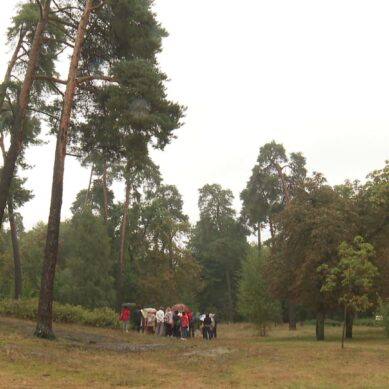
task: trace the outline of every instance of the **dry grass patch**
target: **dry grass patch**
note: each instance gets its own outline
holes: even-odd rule
[[[35,323],[9,318],[0,318],[0,387],[17,388],[21,387],[36,388],[68,387],[75,388],[152,388],[156,386],[163,388],[184,384],[192,388],[387,388],[389,380],[389,343],[379,328],[355,327],[355,339],[346,343],[346,349],[340,350],[340,328],[328,328],[326,342],[315,342],[314,337],[314,326],[302,326],[295,332],[289,332],[286,326],[273,328],[266,338],[258,337],[255,329],[247,324],[219,325],[219,339],[208,341],[198,338],[186,341],[149,336],[135,333],[124,334],[117,330],[98,329],[73,325],[56,325],[57,341],[45,341],[31,337]]]

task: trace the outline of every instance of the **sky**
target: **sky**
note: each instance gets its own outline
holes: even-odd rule
[[[154,9],[158,20],[169,33],[163,44],[163,50],[159,57],[160,68],[168,75],[167,92],[169,98],[187,107],[182,127],[176,131],[176,138],[162,151],[154,151],[151,156],[160,167],[165,183],[176,185],[184,200],[184,211],[193,223],[198,220],[198,189],[208,183],[216,183],[233,191],[236,211],[240,210],[239,194],[244,188],[255,164],[261,146],[273,140],[284,145],[288,152],[302,152],[306,158],[309,172],[317,171],[323,173],[331,185],[340,184],[346,179],[364,179],[370,171],[382,168],[389,157],[389,25],[389,1],[385,0],[271,0],[155,0]],[[47,222],[50,199],[54,146],[52,142],[28,152],[28,158],[35,167],[28,174],[28,186],[34,189],[35,198],[21,210],[26,227],[30,228],[40,220]],[[78,165],[74,158],[67,157],[65,169],[63,219],[71,216],[69,208],[79,190],[88,187],[89,172]],[[3,3],[0,18],[0,78],[10,57],[10,50],[4,46],[4,35],[16,2],[8,1]],[[124,198],[122,187],[116,184],[115,190],[118,201]]]

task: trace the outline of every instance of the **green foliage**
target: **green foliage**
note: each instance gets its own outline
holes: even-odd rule
[[[361,236],[355,236],[352,246],[343,241],[339,247],[339,261],[337,265],[332,267],[325,264],[318,267],[317,272],[325,274],[325,280],[321,288],[321,293],[330,293],[334,292],[338,294],[338,303],[352,309],[353,311],[358,312],[368,309],[372,304],[369,299],[369,294],[373,286],[374,280],[378,272],[377,267],[373,265],[370,261],[375,255],[373,246],[365,242]]]
[[[100,217],[94,216],[90,211],[86,210],[83,212],[75,214],[69,224],[69,228],[65,228],[62,237],[64,243],[60,260],[61,266],[56,282],[56,299],[61,302],[93,308],[107,306],[112,306],[114,299],[113,278],[111,275],[113,262],[110,256],[110,244],[106,229]]]
[[[263,248],[259,254],[257,247],[250,247],[248,254],[242,265],[241,277],[239,283],[238,306],[238,310],[245,319],[253,323],[259,327],[261,335],[265,336],[267,324],[280,320],[280,303],[274,299],[271,295],[263,273],[263,263],[269,256]]]
[[[84,307],[67,304],[61,304],[57,302],[54,302],[53,307],[53,320],[57,322],[72,323],[88,325],[99,327],[110,327],[114,328],[119,327],[118,315],[112,309],[105,307],[89,310]],[[4,299],[0,300],[0,314],[6,315],[10,315],[25,319],[35,320],[37,314],[38,300],[34,298],[35,299],[21,299],[17,300],[9,299]]]

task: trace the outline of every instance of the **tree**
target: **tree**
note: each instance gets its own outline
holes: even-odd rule
[[[229,320],[233,320],[236,312],[237,280],[242,261],[246,254],[247,246],[246,236],[247,231],[235,217],[235,212],[232,207],[233,196],[231,191],[223,189],[219,184],[207,184],[199,190],[200,221],[196,225],[192,234],[190,246],[195,257],[203,267],[202,276],[204,283],[204,288],[200,297],[202,308],[214,307]]]
[[[317,271],[324,273],[325,279],[321,289],[321,293],[336,293],[338,296],[338,301],[343,307],[344,311],[341,347],[344,347],[346,320],[347,312],[351,310],[358,312],[368,309],[372,304],[369,298],[369,294],[372,289],[374,280],[378,272],[376,267],[370,261],[375,255],[373,246],[365,242],[361,236],[355,236],[352,246],[343,241],[339,247],[339,261],[336,266],[331,267],[325,264],[318,267]]]
[[[301,187],[295,187],[295,194],[289,205],[277,217],[277,236],[272,247],[271,260],[266,264],[267,270],[267,275],[273,291],[278,298],[292,298],[315,312],[317,321],[316,336],[317,340],[324,340],[324,319],[327,312],[336,302],[328,296],[323,295],[320,291],[323,280],[321,275],[316,272],[317,267],[323,264],[333,265],[337,260],[338,246],[343,240],[352,238],[357,228],[358,218],[352,204],[348,199],[341,196],[328,185],[324,177],[317,172],[311,177],[307,178]]]
[[[148,140],[155,140],[156,147],[163,148],[170,140],[174,129],[179,127],[182,110],[178,105],[167,101],[163,82],[167,77],[157,70],[155,57],[161,46],[161,38],[165,33],[156,22],[153,14],[150,10],[151,4],[146,0],[103,1],[97,5],[91,0],[87,0],[84,7],[78,11],[79,18],[77,31],[75,35],[73,53],[71,58],[58,131],[46,249],[42,275],[42,280],[36,336],[52,338],[52,304],[53,284],[58,251],[58,242],[63,186],[64,164],[69,129],[76,90],[86,90],[91,93],[92,101],[96,102],[103,97],[109,110],[104,112],[98,108],[91,116],[106,115],[115,126],[111,130],[121,131],[126,130],[144,133]],[[144,101],[141,115],[130,109],[129,104],[136,99]],[[94,21],[86,31],[90,19]],[[129,35],[129,28],[134,35]],[[131,30],[134,26],[138,26],[135,30]],[[150,83],[144,83],[147,78]],[[81,109],[86,104],[80,104]]]
[[[3,221],[4,212],[9,196],[9,192],[15,169],[17,159],[23,147],[24,132],[26,116],[30,99],[30,94],[36,73],[39,65],[44,63],[41,60],[42,49],[46,52],[46,57],[52,62],[51,52],[57,48],[56,44],[52,45],[48,44],[46,47],[42,47],[42,43],[49,18],[51,0],[40,1],[33,10],[30,2],[22,7],[21,11],[14,20],[15,24],[14,28],[10,30],[10,37],[15,36],[15,29],[20,38],[26,37],[29,48],[19,60],[28,62],[25,68],[24,80],[20,87],[20,91],[18,94],[17,104],[14,110],[15,117],[11,135],[11,141],[0,177],[0,227]],[[12,71],[9,66],[5,79],[5,82],[2,87],[2,100],[6,92],[7,84],[9,80],[9,75]],[[34,19],[34,15],[31,15],[35,9],[37,15],[35,28],[32,28],[31,17]],[[22,47],[22,43],[19,40],[15,48]],[[24,30],[24,23],[30,30]],[[13,62],[11,58],[10,66],[14,67]],[[49,33],[46,38],[52,38]],[[27,24],[25,22],[27,15]]]
[[[244,318],[258,326],[261,336],[265,336],[267,327],[269,323],[278,321],[280,318],[280,306],[279,302],[273,299],[263,273],[263,267],[264,261],[270,256],[263,249],[259,254],[255,247],[250,247],[247,255],[242,264],[241,276],[239,282],[238,309]]]
[[[265,199],[267,212],[275,210],[273,204],[281,204],[286,209],[289,205],[296,188],[306,176],[305,159],[301,153],[291,153],[289,159],[282,144],[277,144],[274,140],[261,147],[257,160],[256,177],[252,181],[262,183],[262,188],[258,191],[257,200],[261,202],[261,198]],[[289,330],[296,330],[295,303],[290,297],[287,297],[288,306]],[[273,238],[275,236],[274,227],[270,217],[270,227]],[[287,286],[291,283],[292,279],[285,279]],[[282,196],[281,203],[277,198],[281,195]],[[281,206],[277,205],[275,208],[279,210]],[[272,189],[270,185],[275,185]]]
[[[91,308],[113,306],[114,298],[114,284],[112,274],[113,261],[110,255],[110,243],[108,235],[102,219],[98,216],[94,216],[89,210],[75,214],[70,222],[69,228],[65,228],[62,237],[64,244],[60,257],[61,267],[58,276],[56,294],[60,302],[85,306]]]

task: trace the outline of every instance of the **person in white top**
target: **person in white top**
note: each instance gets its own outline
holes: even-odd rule
[[[163,336],[164,336],[164,319],[165,315],[162,307],[160,307],[160,308],[156,313],[156,332],[155,330],[156,335]]]

